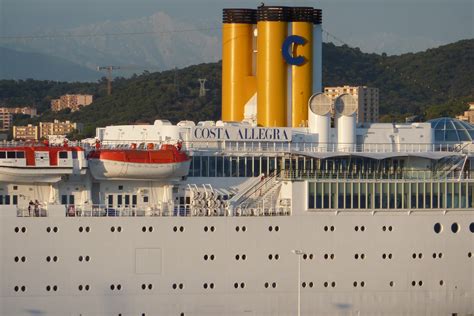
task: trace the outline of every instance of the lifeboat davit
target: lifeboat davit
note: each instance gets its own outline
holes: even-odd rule
[[[32,145],[9,147],[0,147],[0,182],[27,183],[39,182],[44,183],[54,183],[60,181],[63,176],[81,174],[85,174],[87,165],[85,158],[83,149],[79,147],[63,145],[64,146],[55,146],[32,144]]]
[[[162,145],[160,149],[155,149],[151,144],[145,149],[136,149],[136,145],[132,144],[131,148],[119,148],[107,149],[98,147],[89,153],[88,158],[88,163],[91,173],[96,180],[152,180],[180,178],[188,175],[191,160],[185,153],[175,146],[167,144]]]

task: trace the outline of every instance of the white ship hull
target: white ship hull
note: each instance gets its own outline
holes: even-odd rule
[[[301,315],[468,315],[473,313],[474,258],[467,256],[473,249],[473,235],[468,229],[474,218],[470,212],[380,212],[375,214],[319,212],[305,216],[253,217],[155,217],[78,218],[54,217],[32,219],[7,216],[7,207],[3,207],[1,221],[2,255],[0,315],[264,315],[297,315],[298,259],[290,250],[298,248],[313,255],[313,259],[301,259],[301,281],[307,284],[301,288]],[[443,224],[443,231],[437,235],[433,229],[435,223]],[[452,234],[449,226],[457,222],[461,231]],[[26,262],[15,262],[15,257],[26,257]],[[57,291],[47,290],[47,286],[57,286]],[[391,253],[392,259],[382,257]],[[48,227],[57,231],[47,232]]]

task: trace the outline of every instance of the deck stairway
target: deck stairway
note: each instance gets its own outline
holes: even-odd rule
[[[229,210],[233,215],[242,216],[271,215],[278,212],[279,197],[281,188],[281,182],[279,179],[278,174],[272,174],[267,177],[262,175],[251,182],[249,184],[242,192],[229,201]]]

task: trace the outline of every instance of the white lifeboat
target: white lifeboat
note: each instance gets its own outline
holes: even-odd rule
[[[5,147],[0,147],[0,182],[29,183],[35,182],[46,183],[54,183],[60,181],[62,176],[76,174],[85,174],[87,165],[85,160],[84,152],[81,147],[69,146],[65,144],[61,146],[54,146],[34,144],[29,146]]]
[[[96,149],[90,152],[88,156],[88,162],[89,168],[93,177],[98,180],[147,180],[174,179],[183,177],[188,174],[191,160],[181,149],[181,145],[175,146],[166,144],[162,145],[160,149],[154,149],[153,145],[149,144],[146,149],[137,149],[135,144],[132,144],[131,148],[120,148],[106,149],[96,145]]]

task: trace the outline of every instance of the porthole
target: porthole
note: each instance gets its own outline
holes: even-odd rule
[[[184,287],[184,286],[181,282],[178,286],[179,289],[183,289]]]
[[[47,233],[50,233],[51,231],[51,227],[47,227],[46,229]]]
[[[172,284],[172,288],[175,289],[177,288],[177,284],[173,283],[175,284]]]
[[[234,288],[238,288],[239,284],[238,286],[238,283],[234,283]]]
[[[411,285],[414,286],[416,285],[416,281],[412,281]]]
[[[472,252],[468,252],[468,257],[471,258],[472,256]]]
[[[208,284],[206,283],[204,283],[203,286],[204,289],[207,289],[208,288]]]
[[[309,287],[312,288],[314,284],[312,283],[314,282],[309,282]]]
[[[120,226],[118,226],[117,229],[118,232],[121,232],[122,231],[122,227]]]
[[[81,225],[78,229],[78,230],[81,234],[83,232],[83,228]]]
[[[110,230],[112,231],[110,232],[115,232],[115,228],[113,225]]]
[[[442,232],[442,225],[440,223],[436,223],[434,226],[434,229],[435,233],[440,234],[438,233]]]
[[[184,232],[184,227],[182,226],[180,226],[179,230],[180,232]]]
[[[147,230],[147,229],[144,225],[142,228],[142,232],[146,232]]]
[[[120,284],[117,285],[117,290],[121,290],[122,288]]]
[[[360,283],[361,287],[365,287],[365,282],[364,281],[360,281],[362,282]]]
[[[15,233],[20,233],[18,232],[24,233],[28,232],[27,231],[26,227],[15,227],[14,229]]]
[[[264,287],[267,288],[269,287],[269,283],[267,282],[265,282]]]
[[[451,226],[451,230],[453,233],[457,233],[459,230],[459,225],[457,223],[453,223]]]
[[[273,231],[273,227],[271,226],[269,226],[268,229],[270,232]]]
[[[271,253],[268,257],[269,260],[272,260],[273,256]]]
[[[394,285],[394,281],[390,281],[389,283],[390,287],[393,287]]]
[[[54,227],[53,230],[54,233],[57,233],[59,229],[57,228],[59,227]]]
[[[272,288],[276,288],[277,287],[277,283],[275,282],[272,283]]]
[[[443,286],[444,285],[444,281],[442,280],[439,281],[440,286]]]
[[[242,226],[242,231],[245,232],[246,230],[246,226]]]
[[[242,260],[246,260],[246,255],[244,253],[242,256]]]
[[[113,284],[109,286],[111,287],[110,288],[111,290],[115,290],[115,285]]]
[[[336,287],[336,282],[332,281],[334,282],[331,282],[331,287],[334,287],[332,288]]]
[[[306,282],[302,282],[301,286],[304,288],[306,287]]]
[[[85,230],[88,234],[90,232],[90,228],[88,225],[85,229]]]
[[[356,226],[354,227],[355,231],[358,231],[360,229],[358,228],[360,227]]]
[[[353,283],[353,287],[357,287],[358,284],[357,281],[354,281]]]
[[[473,233],[474,233],[474,222],[471,222],[469,226],[470,232]]]
[[[365,226],[361,226],[361,231],[365,231]]]
[[[418,283],[419,286],[422,286],[423,284],[422,280],[421,282],[420,280]]]
[[[78,288],[79,291],[82,291],[83,290],[83,286],[81,285],[79,285]]]
[[[149,226],[148,229],[149,232],[153,232],[154,228],[151,226]]]
[[[205,226],[204,228],[204,232],[208,232],[208,226]]]
[[[328,282],[324,282],[323,285],[324,287],[328,287]]]
[[[239,232],[240,228],[241,227],[237,226],[235,228],[236,232]]]

